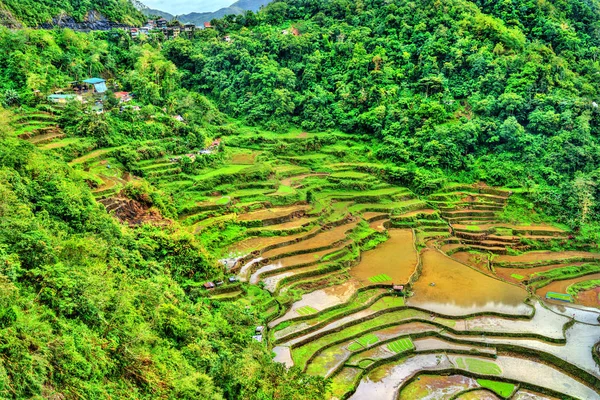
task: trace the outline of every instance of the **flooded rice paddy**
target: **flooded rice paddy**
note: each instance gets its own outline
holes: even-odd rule
[[[523,303],[527,296],[527,292],[523,289],[487,276],[466,266],[439,252],[431,249],[425,249],[421,254],[423,266],[422,274],[413,287],[415,295],[409,299],[408,304],[417,307],[426,309],[448,315],[463,315],[491,311],[506,314],[526,315],[530,313],[530,308]]]
[[[372,251],[368,251],[362,254],[361,260],[357,266],[351,268],[350,273],[352,277],[358,280],[361,284],[368,285],[372,283],[369,279],[377,275],[384,274],[391,278],[389,284],[393,283],[402,284],[406,283],[414,272],[418,261],[418,255],[414,246],[413,232],[409,229],[393,229],[389,231],[389,239]]]
[[[544,242],[567,237],[562,229],[547,225],[512,225],[494,221],[494,214],[503,208],[508,195],[447,196],[462,205],[428,203],[405,189],[379,184],[379,189],[346,191],[321,189],[326,182],[373,180],[365,172],[343,171],[329,174],[301,172],[280,181],[280,185],[292,188],[293,196],[316,184],[318,200],[315,205],[304,202],[276,206],[236,215],[232,223],[245,223],[250,235],[223,250],[229,256],[240,279],[261,287],[280,303],[280,311],[267,321],[267,344],[274,352],[274,361],[331,379],[329,399],[431,399],[494,400],[508,397],[481,385],[480,379],[502,378],[515,383],[512,399],[544,400],[553,398],[531,390],[539,387],[579,399],[598,399],[588,379],[600,379],[600,370],[590,350],[600,339],[599,313],[586,309],[572,309],[570,305],[545,303],[543,297],[547,291],[565,292],[570,284],[600,278],[600,273],[550,283],[533,293],[526,291],[530,275],[600,259],[600,255],[582,251],[527,251],[520,238]],[[577,303],[588,306],[597,305],[599,288],[581,292]],[[586,376],[588,380],[577,379],[548,360],[560,360]],[[547,358],[523,358],[523,354],[540,354]]]

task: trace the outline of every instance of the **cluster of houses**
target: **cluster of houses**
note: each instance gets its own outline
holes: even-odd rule
[[[221,139],[216,139],[205,149],[201,150],[196,153],[190,153],[185,155],[193,161],[194,161],[197,155],[208,155],[212,154],[217,151],[221,143]],[[170,163],[175,163],[180,162],[183,156],[179,157],[173,157],[169,158]]]
[[[93,110],[99,113],[103,112],[103,101],[108,90],[106,80],[95,77],[79,81],[71,82],[69,88],[57,91],[47,97],[48,102],[58,105],[63,105],[70,101],[78,101],[82,103],[94,102]],[[130,102],[133,98],[130,92],[120,91],[113,94],[122,104]]]
[[[223,281],[222,281],[215,282],[208,282],[204,283],[203,287],[208,290],[214,289],[214,288],[222,286],[224,283]],[[230,276],[228,279],[229,283],[234,283],[238,282],[238,281],[237,277],[233,276]]]
[[[197,26],[193,24],[182,24],[177,21],[173,21],[170,23],[166,18],[161,18],[157,20],[148,20],[145,26],[139,27],[133,27],[129,29],[130,34],[132,38],[136,38],[142,35],[159,35],[166,39],[172,39],[182,36],[192,39]]]

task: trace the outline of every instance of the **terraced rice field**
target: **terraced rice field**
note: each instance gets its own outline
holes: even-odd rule
[[[578,309],[544,300],[546,291],[567,292],[572,285],[600,277],[600,254],[584,248],[571,251],[551,251],[567,244],[572,233],[548,223],[516,224],[503,216],[505,208],[511,201],[511,191],[479,185],[453,185],[425,197],[386,181],[381,163],[357,151],[356,162],[348,163],[340,161],[334,134],[311,133],[305,136],[330,141],[321,152],[282,153],[275,143],[298,144],[307,139],[298,132],[280,135],[273,133],[259,146],[247,131],[225,137],[228,164],[211,166],[189,175],[164,158],[139,162],[138,168],[151,183],[173,196],[181,222],[221,259],[224,275],[236,275],[244,287],[213,296],[224,301],[258,301],[267,331],[264,343],[275,352],[275,360],[330,379],[331,399],[496,399],[510,396],[514,399],[600,399],[600,369],[590,351],[600,339],[599,312],[587,298],[598,297],[598,288],[591,288],[574,297]],[[106,157],[111,149],[98,149],[73,161],[76,166]],[[593,265],[580,276],[563,275],[563,267]],[[551,279],[541,278],[539,274],[559,274]],[[402,285],[404,290],[393,290],[391,285]]]

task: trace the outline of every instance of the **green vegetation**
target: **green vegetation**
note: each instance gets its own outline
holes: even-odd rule
[[[466,358],[461,357],[456,359],[456,362],[459,368],[464,369],[476,373],[488,375],[501,375],[502,372],[499,366],[493,362],[480,359],[464,357]]]
[[[15,20],[12,25],[19,22],[31,27],[35,27],[44,23],[51,23],[53,17],[57,17],[64,13],[65,15],[72,16],[76,21],[80,22],[84,20],[88,12],[95,11],[102,13],[109,20],[115,22],[120,22],[128,24],[138,24],[144,21],[144,17],[136,10],[130,1],[118,0],[88,0],[84,2],[72,0],[57,0],[49,2],[45,1],[19,0],[2,0],[0,3],[0,13],[7,13],[4,17],[4,21],[0,19],[0,22],[7,23],[11,23],[10,13]]]
[[[567,293],[568,293],[573,296],[577,296],[578,293],[584,291],[595,289],[595,288],[600,287],[600,280],[596,279],[591,279],[593,280],[588,280],[580,282],[574,284],[569,286],[567,289]]]
[[[533,287],[538,288],[557,280],[565,280],[599,272],[600,268],[599,264],[593,263],[595,264],[584,264],[580,266],[570,266],[557,268],[542,272],[531,274],[529,280],[530,283]]]
[[[545,296],[549,299],[563,301],[569,302],[573,303],[573,299],[572,295],[568,294],[559,293],[553,292],[548,292]]]
[[[408,336],[407,338],[403,338],[387,344],[388,349],[393,352],[396,353],[401,353],[414,348],[414,345],[412,341]]]
[[[358,338],[347,347],[348,349],[349,350],[354,352],[368,347],[378,342],[379,338],[373,334],[368,334]]]
[[[489,389],[493,391],[503,398],[508,398],[513,392],[515,388],[514,384],[484,379],[477,379],[477,383],[483,387]]]
[[[296,310],[297,313],[304,316],[307,315],[313,314],[318,312],[319,311],[310,306],[305,306]]]
[[[393,2],[381,0],[353,1],[276,0],[259,12],[222,18],[190,40],[183,37],[161,42],[144,34],[134,40],[126,30],[77,32],[67,29],[33,29],[59,15],[83,22],[93,10],[116,22],[139,25],[144,19],[128,0],[0,1],[0,33],[0,375],[0,398],[182,399],[323,399],[332,393],[341,398],[376,364],[415,348],[409,335],[445,334],[439,324],[471,335],[485,330],[413,308],[388,288],[394,274],[371,267],[368,291],[351,272],[363,253],[388,240],[387,226],[414,230],[418,249],[439,250],[468,265],[477,249],[478,265],[494,270],[493,257],[538,249],[596,251],[600,238],[600,150],[598,1],[542,2],[519,0],[497,3],[471,0]],[[598,263],[572,266],[559,267],[530,276],[528,282],[533,290],[549,283],[598,273]],[[500,376],[499,365],[483,359],[459,356],[457,366],[476,373]],[[295,368],[272,362],[270,347],[290,342]],[[74,84],[92,76],[107,79],[107,94],[84,93]],[[49,101],[48,94],[75,92],[83,96],[60,105]],[[288,319],[290,306],[303,297],[305,303],[290,320],[270,328],[275,318]],[[600,286],[592,279],[568,287],[571,295]],[[481,379],[480,384],[504,396],[510,385]],[[263,342],[252,340],[257,326],[270,326]],[[245,220],[237,217],[260,210],[265,219]],[[543,222],[549,229],[532,232],[526,227]],[[131,101],[121,103],[122,90],[133,94]],[[249,282],[230,282],[232,274]]]
[[[380,283],[384,282],[391,281],[391,277],[385,274],[380,274],[369,278],[369,282],[370,281],[373,283]]]

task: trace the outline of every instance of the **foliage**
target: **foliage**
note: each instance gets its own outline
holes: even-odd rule
[[[481,386],[489,389],[493,391],[503,398],[508,398],[513,392],[515,388],[514,384],[496,381],[493,381],[485,379],[477,379],[477,383]]]
[[[71,16],[78,22],[82,22],[90,11],[96,11],[101,13],[110,21],[134,24],[143,21],[143,17],[134,7],[131,1],[127,0],[84,0],[86,1],[66,0],[39,1],[31,0],[1,0],[0,7],[6,9],[11,12],[16,19],[28,26],[34,27],[42,24],[51,22],[54,17],[58,17],[62,14]]]
[[[471,182],[479,179],[491,185],[525,188],[529,202],[539,212],[553,216],[575,228],[600,216],[598,178],[600,160],[598,91],[595,77],[600,71],[598,37],[593,28],[600,23],[599,2],[578,0],[548,4],[517,0],[497,4],[483,1],[454,0],[442,3],[426,0],[411,2],[387,2],[382,0],[319,2],[308,0],[285,0],[273,2],[250,21],[240,16],[224,20],[216,25],[219,35],[204,35],[201,40],[191,42],[181,39],[167,46],[166,56],[183,70],[182,83],[213,98],[225,112],[249,123],[276,129],[291,124],[311,130],[337,127],[373,142],[371,148],[380,159],[397,164],[386,171],[391,180],[425,194],[442,187],[445,175]],[[286,35],[281,31],[293,25],[300,35]],[[222,40],[223,34],[231,37],[230,43]]]
[[[303,376],[297,369],[286,370],[284,365],[273,363],[265,347],[251,339],[254,327],[262,322],[255,307],[242,308],[236,303],[194,302],[180,284],[191,278],[197,282],[220,273],[211,259],[192,236],[178,231],[146,225],[134,230],[117,224],[95,201],[77,173],[62,162],[45,155],[26,142],[0,136],[0,318],[0,338],[3,370],[0,393],[2,398],[61,397],[109,398],[238,399],[288,398],[293,399],[320,398],[326,389],[324,378]],[[157,205],[154,191],[139,183],[133,183],[125,189],[131,197]],[[7,113],[0,108],[0,119]]]

